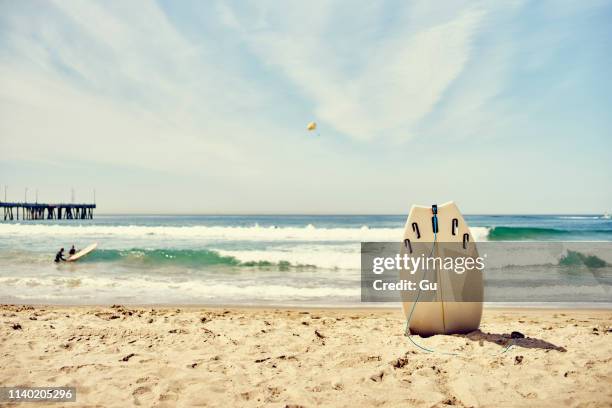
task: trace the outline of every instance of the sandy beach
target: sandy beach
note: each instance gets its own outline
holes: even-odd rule
[[[1,307],[2,327],[0,334],[0,385],[5,386],[76,386],[77,402],[69,406],[318,406],[581,406],[610,406],[612,402],[612,311],[562,310],[486,310],[480,331],[464,336],[435,336],[427,339],[415,338],[418,343],[436,349],[434,354],[416,349],[402,333],[403,320],[400,311],[365,309],[248,309],[189,307],[39,307],[6,305]],[[513,330],[527,337],[513,340],[515,345],[502,354]]]

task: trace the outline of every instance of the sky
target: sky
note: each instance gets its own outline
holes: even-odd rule
[[[601,213],[612,210],[612,75],[612,1],[348,1],[16,1],[0,0],[0,186],[7,186],[7,200],[35,199],[36,190],[40,202],[70,201],[72,188],[79,203],[95,200],[101,213],[381,213],[406,214],[413,203],[426,205],[454,200],[466,214],[543,213]],[[311,120],[318,124],[316,133],[305,130]]]

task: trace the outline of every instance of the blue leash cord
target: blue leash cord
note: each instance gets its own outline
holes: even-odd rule
[[[414,311],[419,300],[422,289],[419,284],[419,289],[415,300],[406,321],[404,336],[408,337],[411,343],[417,347],[425,351],[430,353],[434,353],[436,351],[425,347],[420,345],[414,341],[410,332],[410,324]],[[434,217],[434,239],[431,251],[429,257],[433,255],[437,241],[437,217]],[[513,345],[514,341],[511,341],[510,344],[505,347],[499,354],[503,354],[507,352]],[[442,352],[438,353],[446,355],[458,356],[458,353]],[[421,281],[426,278],[427,272],[427,268],[425,268],[423,274]]]
[[[404,336],[408,337],[412,344],[421,349],[427,352],[431,353],[436,352],[432,349],[430,349],[420,345],[414,341],[410,332],[409,328],[412,317],[420,296],[422,290],[420,286],[417,295],[410,312],[407,318]],[[437,241],[437,227],[434,231],[434,239],[431,251],[429,257],[433,255]],[[427,268],[425,268],[423,274],[421,281],[426,278],[427,272]],[[458,355],[457,353],[453,353],[441,352],[442,354],[451,355]],[[437,216],[435,219],[437,224]]]
[[[419,299],[422,290],[419,285],[419,289],[417,295],[417,296],[413,304],[410,312],[407,318],[406,323],[404,335],[417,347],[427,352],[433,353],[434,350],[424,347],[420,345],[413,340],[411,335],[409,326],[415,309]],[[435,247],[437,239],[437,233],[434,232],[434,240],[431,251],[429,257],[433,254]],[[422,278],[421,280],[425,279],[427,273],[427,269],[425,267]]]

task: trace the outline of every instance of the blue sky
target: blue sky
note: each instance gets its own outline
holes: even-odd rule
[[[9,199],[22,199],[27,186],[30,200],[38,188],[40,201],[68,200],[73,186],[79,202],[90,200],[95,187],[101,212],[213,213],[406,213],[411,205],[455,200],[466,213],[598,213],[612,209],[611,119],[612,5],[610,1],[553,1],[439,2],[423,1],[321,2],[315,1],[157,2],[91,1],[0,2],[0,183],[9,185]],[[317,121],[320,135],[309,134],[304,128],[309,121]]]

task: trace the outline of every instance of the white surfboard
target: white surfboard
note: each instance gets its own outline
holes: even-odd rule
[[[78,260],[84,257],[94,251],[97,247],[97,243],[94,243],[81,250],[77,252],[73,255],[69,256],[67,259],[68,262],[73,262]]]
[[[438,285],[438,290],[433,301],[416,302],[403,300],[403,311],[407,318],[412,313],[409,328],[411,333],[426,336],[437,334],[467,333],[478,329],[482,314],[482,302],[484,290],[483,284],[482,271],[473,269],[461,275],[452,275],[453,282],[449,282],[448,274],[436,273],[429,276],[429,281],[436,281]],[[448,202],[437,207],[438,232],[436,240],[439,245],[433,246],[434,236],[432,221],[432,207],[414,205],[410,211],[404,231],[404,241],[405,247],[407,238],[416,252],[429,256],[433,248],[433,256],[448,257],[466,256],[476,258],[478,254],[475,243],[468,226],[454,202]],[[458,293],[465,288],[470,292],[469,302],[459,301],[449,301],[449,294]],[[421,271],[417,271],[415,277],[420,278]],[[444,243],[458,243],[455,245],[444,245]],[[457,285],[462,286],[458,292]]]

